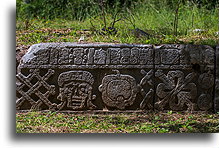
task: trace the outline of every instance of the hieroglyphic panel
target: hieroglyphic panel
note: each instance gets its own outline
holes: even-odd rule
[[[161,110],[187,110],[191,111],[196,110],[210,111],[214,108],[218,111],[217,98],[213,103],[214,89],[217,90],[214,69],[214,51],[210,46],[192,45],[158,45],[160,46],[144,45],[114,44],[88,44],[66,43],[45,43],[32,46],[22,59],[18,67],[17,82],[17,110],[25,110],[34,109],[43,110],[47,109],[64,111],[91,110],[152,110],[156,109]],[[216,92],[214,96],[218,96]]]
[[[141,46],[137,47],[133,46],[129,47],[129,45],[119,47],[115,46],[106,47],[102,45],[91,45],[83,47],[82,45],[79,47],[74,47],[67,44],[60,44],[60,46],[54,46],[50,44],[38,45],[38,44],[31,47],[32,51],[26,54],[21,62],[22,64],[19,66],[26,67],[32,67],[43,68],[47,67],[54,68],[65,68],[66,66],[73,67],[85,65],[89,68],[93,66],[93,67],[100,68],[106,67],[107,69],[110,65],[111,67],[136,68],[145,67],[145,68],[153,66],[153,49],[149,46]]]

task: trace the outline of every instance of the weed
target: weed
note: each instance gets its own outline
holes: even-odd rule
[[[162,128],[158,130],[158,133],[168,133],[169,131],[169,129]]]
[[[166,113],[169,115],[170,115],[174,112],[171,110]]]

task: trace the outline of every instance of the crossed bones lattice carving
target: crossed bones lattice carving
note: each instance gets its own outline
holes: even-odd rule
[[[39,110],[41,106],[43,103],[51,110],[55,110],[58,104],[52,103],[48,100],[49,96],[54,94],[55,92],[55,86],[53,85],[49,85],[46,81],[54,74],[54,70],[50,69],[49,68],[45,75],[41,76],[40,73],[40,69],[30,69],[29,72],[30,73],[26,76],[20,72],[16,75],[17,80],[16,85],[17,83],[17,92],[22,95],[21,96],[20,98],[18,97],[17,96],[16,104],[16,108],[19,109],[25,101],[28,101],[31,105],[31,109],[35,110]],[[31,96],[31,95],[35,95],[37,99],[33,99]],[[42,93],[39,88],[42,87],[43,89]],[[35,82],[34,81],[33,83],[34,79],[38,79]]]

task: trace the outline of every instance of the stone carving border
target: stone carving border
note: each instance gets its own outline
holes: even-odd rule
[[[40,110],[47,107],[49,110],[70,111],[102,110],[107,108],[111,111],[121,110],[125,111],[130,110],[134,111],[139,110],[152,110],[156,109],[161,110],[186,110],[191,111],[198,110],[219,112],[219,46],[214,51],[211,47],[203,45],[161,45],[157,46],[149,45],[111,44],[88,44],[66,43],[44,43],[31,46],[27,53],[23,56],[18,67],[17,82],[17,110],[21,110],[22,105],[29,101],[30,109]],[[41,70],[46,70],[46,73],[41,74]]]

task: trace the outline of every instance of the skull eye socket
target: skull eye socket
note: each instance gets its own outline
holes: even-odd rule
[[[80,87],[80,91],[84,93],[86,93],[87,92],[85,88],[83,86],[81,89]]]
[[[83,93],[87,94],[88,92],[88,84],[84,83],[83,83],[79,85],[79,90],[82,94]]]

